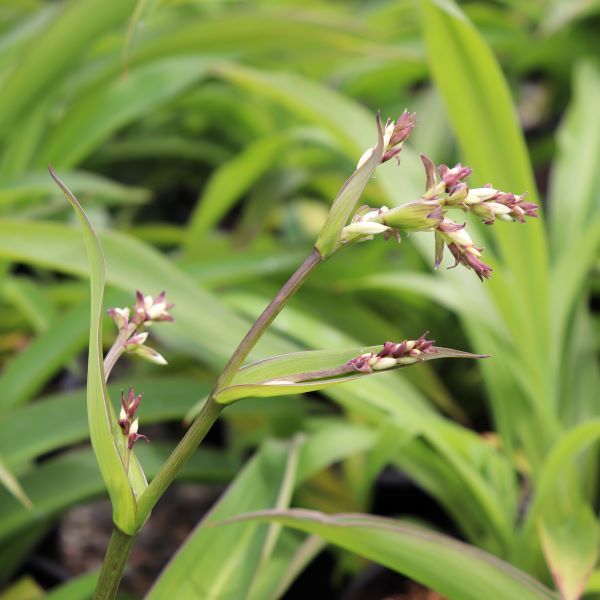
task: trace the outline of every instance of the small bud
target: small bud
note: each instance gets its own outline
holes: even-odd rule
[[[147,332],[141,332],[134,335],[127,341],[126,346],[129,351],[131,347],[143,345],[146,341],[148,337],[149,333]]]
[[[460,225],[446,218],[437,228],[436,233],[436,269],[441,261],[443,253],[443,242],[440,247],[440,241],[445,242],[455,259],[455,263],[451,268],[461,264],[474,271],[482,282],[484,278],[488,279],[491,277],[492,269],[480,260],[482,249],[476,247],[470,236],[465,229],[465,225]]]
[[[404,366],[413,364],[419,361],[416,357],[409,356],[405,356],[407,357],[402,357],[398,359],[397,360],[398,364]]]
[[[449,168],[446,164],[441,164],[437,169],[441,180],[445,186],[445,190],[448,194],[452,195],[457,185],[470,175],[473,171],[468,167],[464,167],[459,163],[452,168]]]
[[[381,159],[381,163],[386,162],[392,158],[396,157],[398,161],[398,156],[402,149],[403,143],[409,136],[415,126],[416,120],[416,115],[405,110],[399,118],[395,121],[388,121],[385,126],[383,138],[384,138],[384,153]],[[373,154],[374,146],[365,151],[359,160],[356,169],[360,168]]]
[[[151,296],[145,296],[138,290],[136,293],[136,301],[134,311],[134,321],[139,325],[143,324],[147,326],[156,321],[173,321],[173,317],[168,312],[174,305],[170,303],[166,302],[166,295],[164,291],[154,298]]]
[[[365,221],[359,221],[361,222],[352,223],[343,228],[342,238],[348,237],[352,234],[369,235],[373,235],[382,233],[390,228],[380,223]]]
[[[464,205],[468,195],[468,187],[465,183],[461,182],[453,186],[451,193],[447,197],[445,201],[447,205],[452,206]]]
[[[138,419],[135,419],[132,423],[130,427],[128,438],[128,449],[131,450],[136,442],[140,439],[144,439],[145,441],[149,441],[147,436],[138,433],[138,429],[139,425]]]
[[[386,358],[373,359],[370,365],[372,369],[376,371],[381,370],[385,370],[397,366],[397,359],[390,357],[384,357]]]
[[[128,352],[137,355],[146,360],[155,364],[162,365],[168,364],[164,357],[154,349],[144,345],[136,345],[127,348]]]
[[[374,219],[378,222],[395,229],[406,231],[427,231],[432,229],[438,225],[443,221],[443,210],[440,204],[434,201],[418,201],[405,204],[377,215]]]
[[[126,328],[129,324],[130,309],[128,307],[124,308],[109,308],[107,311],[108,314],[114,322],[118,330],[120,331]]]
[[[119,414],[119,418],[118,422],[119,426],[123,432],[124,435],[128,435],[129,431],[129,427],[130,425],[128,416],[126,411],[122,406]]]
[[[363,354],[350,360],[347,364],[352,366],[357,371],[367,373],[374,371],[381,371],[403,365],[412,364],[422,359],[422,355],[436,353],[437,349],[433,345],[435,341],[426,339],[427,332],[415,340],[405,340],[399,343],[389,342],[385,342],[381,351],[378,354],[370,353]]]
[[[482,188],[470,189],[463,203],[468,206],[470,210],[482,219],[484,223],[489,225],[493,224],[496,218],[506,221],[514,221],[525,222],[525,215],[533,218],[537,217],[537,205],[533,203],[523,201],[524,195],[517,195],[510,193],[500,191],[490,186],[486,186]]]

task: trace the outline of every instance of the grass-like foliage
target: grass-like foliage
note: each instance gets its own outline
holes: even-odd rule
[[[282,598],[328,544],[336,563],[336,585],[364,577],[366,558],[454,599],[579,598],[599,593],[598,446],[600,435],[597,301],[599,256],[600,67],[597,63],[596,7],[582,3],[456,3],[449,0],[364,3],[172,3],[138,0],[10,1],[0,13],[0,297],[4,318],[0,327],[0,530],[0,597],[114,598],[135,538],[152,517],[152,510],[175,479],[229,487],[146,591],[149,598]],[[109,496],[115,528],[102,570],[48,589],[30,557],[75,505]],[[407,504],[382,509],[380,474],[402,474],[445,513],[442,524],[424,509],[409,523]],[[203,440],[217,421],[220,434]]]

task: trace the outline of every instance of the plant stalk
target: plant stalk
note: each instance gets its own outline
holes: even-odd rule
[[[280,312],[288,301],[311,273],[324,259],[315,248],[292,276],[288,280],[254,323],[232,355],[222,372],[215,386],[216,391],[229,383],[267,328]]]
[[[130,323],[126,328],[120,331],[112,346],[104,359],[105,378],[108,379],[113,368],[116,363],[125,351],[126,347],[126,343],[136,330],[137,326],[135,323]]]
[[[146,519],[153,507],[173,481],[182,466],[196,450],[222,411],[224,406],[216,401],[212,392],[202,407],[198,415],[184,436],[162,466],[138,500],[138,517],[140,526]]]
[[[184,436],[140,497],[137,504],[138,526],[142,526],[154,506],[173,481],[182,466],[196,450],[225,407],[215,400],[215,394],[222,387],[228,384],[260,338],[288,301],[311,273],[323,260],[319,252],[314,248],[308,257],[284,285],[264,311],[253,324],[230,358],[198,415]],[[128,536],[115,527],[102,568],[94,600],[111,600],[115,597],[135,536]],[[125,343],[132,332],[125,329],[119,335],[105,360],[106,377],[125,349]]]
[[[317,250],[313,249],[309,256],[283,286],[271,302],[253,324],[230,358],[213,389],[190,428],[160,469],[138,501],[138,516],[141,525],[153,507],[174,479],[181,467],[190,457],[204,438],[224,408],[214,397],[219,389],[228,384],[267,328],[314,269],[322,262],[323,258]]]
[[[94,600],[115,600],[122,576],[129,556],[132,549],[135,537],[124,533],[114,525],[112,534],[100,572],[94,596]]]

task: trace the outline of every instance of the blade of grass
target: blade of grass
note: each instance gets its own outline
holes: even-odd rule
[[[257,520],[277,522],[322,537],[330,542],[404,574],[430,587],[451,599],[464,600],[479,600],[483,597],[493,600],[504,600],[508,597],[527,599],[557,598],[554,594],[540,583],[519,570],[489,554],[463,543],[421,527],[370,515],[352,514],[328,515],[312,511],[296,509],[284,511],[264,511],[239,517],[231,521]]]
[[[136,532],[136,497],[139,497],[147,485],[144,477],[140,472],[137,460],[132,460],[129,472],[125,471],[123,460],[123,443],[121,432],[117,430],[117,418],[109,398],[104,370],[101,331],[105,282],[105,266],[103,250],[96,233],[76,198],[51,169],[50,174],[61,189],[74,210],[83,229],[86,248],[89,263],[91,306],[87,384],[87,407],[91,441],[101,473],[112,501],[113,517],[116,526],[125,533],[132,534]]]
[[[100,35],[122,22],[131,12],[134,6],[134,0],[124,0],[120,2],[105,2],[105,0],[84,0],[65,4],[48,27],[38,36],[33,39],[25,51],[21,52],[22,60],[3,85],[3,92],[0,98],[0,133],[4,133],[18,118],[29,110],[45,88],[59,80],[80,58],[82,52]]]

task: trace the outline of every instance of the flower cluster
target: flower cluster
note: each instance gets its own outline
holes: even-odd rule
[[[481,281],[490,278],[493,269],[481,261],[482,248],[477,248],[465,229],[465,224],[460,225],[449,219],[445,219],[436,227],[436,244],[435,267],[437,269],[443,258],[444,245],[447,245],[455,260],[455,264],[451,268],[455,268],[459,263],[474,271]]]
[[[150,326],[153,322],[168,321],[173,321],[173,317],[167,312],[175,305],[166,301],[166,293],[163,291],[154,298],[149,295],[145,296],[138,290],[136,293],[136,302],[134,308],[134,315],[133,319],[135,323],[139,325]]]
[[[537,217],[537,205],[524,200],[526,194],[518,195],[498,190],[488,184],[480,188],[469,188],[463,180],[471,174],[471,169],[458,163],[455,167],[451,168],[443,164],[438,167],[437,172],[440,177],[440,187],[447,195],[443,200],[445,206],[460,208],[466,212],[472,212],[482,219],[484,223],[489,225],[493,224],[496,218],[505,221],[514,221],[525,222],[525,216]],[[434,186],[433,193],[438,192],[438,186]]]
[[[145,296],[137,290],[135,304],[132,311],[129,307],[123,308],[110,308],[107,312],[115,323],[120,334],[125,338],[122,342],[124,351],[138,356],[156,364],[164,365],[168,363],[162,355],[152,348],[146,345],[149,332],[144,330],[155,322],[166,321],[174,321],[169,311],[174,305],[166,301],[166,295],[163,291],[155,297]]]
[[[135,413],[141,402],[142,395],[135,395],[133,388],[130,388],[127,396],[121,391],[121,408],[118,423],[126,440],[127,449],[131,450],[134,444],[140,439],[149,440],[146,436],[138,433],[139,421],[135,417]]]
[[[375,234],[382,233],[386,240],[392,237],[400,241],[400,231],[414,232],[419,231],[431,231],[443,221],[444,214],[441,206],[438,202],[419,201],[410,203],[391,209],[385,206],[377,209],[366,206],[360,208],[354,216],[352,222],[342,230],[342,241],[346,243],[354,241],[365,241],[372,238]]]
[[[524,200],[526,194],[518,195],[496,189],[489,184],[480,188],[470,188],[465,180],[473,172],[470,168],[459,163],[452,167],[442,164],[437,167],[428,157],[421,155],[426,177],[426,192],[416,201],[391,209],[384,206],[380,208],[362,207],[356,212],[351,223],[342,229],[341,240],[345,244],[371,239],[374,235],[382,234],[386,240],[392,237],[400,240],[400,231],[433,231],[435,235],[435,269],[440,265],[446,245],[456,261],[452,268],[460,264],[474,271],[481,281],[491,278],[492,268],[481,260],[483,249],[476,246],[465,229],[465,224],[458,224],[445,216],[447,210],[458,209],[475,214],[487,225],[492,225],[496,220],[525,222],[525,217],[536,217],[538,205]],[[415,115],[405,111],[398,120],[387,123],[384,132],[384,152],[381,163],[398,155],[404,142],[415,126]],[[372,147],[360,158],[359,167],[372,155]]]
[[[421,360],[423,354],[432,354],[438,352],[434,346],[434,340],[427,340],[426,338],[428,331],[416,340],[405,340],[399,343],[389,342],[385,342],[381,351],[377,353],[371,352],[359,355],[346,363],[351,366],[357,371],[367,373],[413,364]]]
[[[399,155],[402,149],[404,141],[409,137],[415,126],[416,120],[416,114],[405,110],[396,121],[388,120],[384,129],[383,136],[383,142],[384,152],[380,162],[384,163],[395,157],[399,163]],[[357,170],[373,155],[374,147],[368,149],[360,158],[357,165]]]

